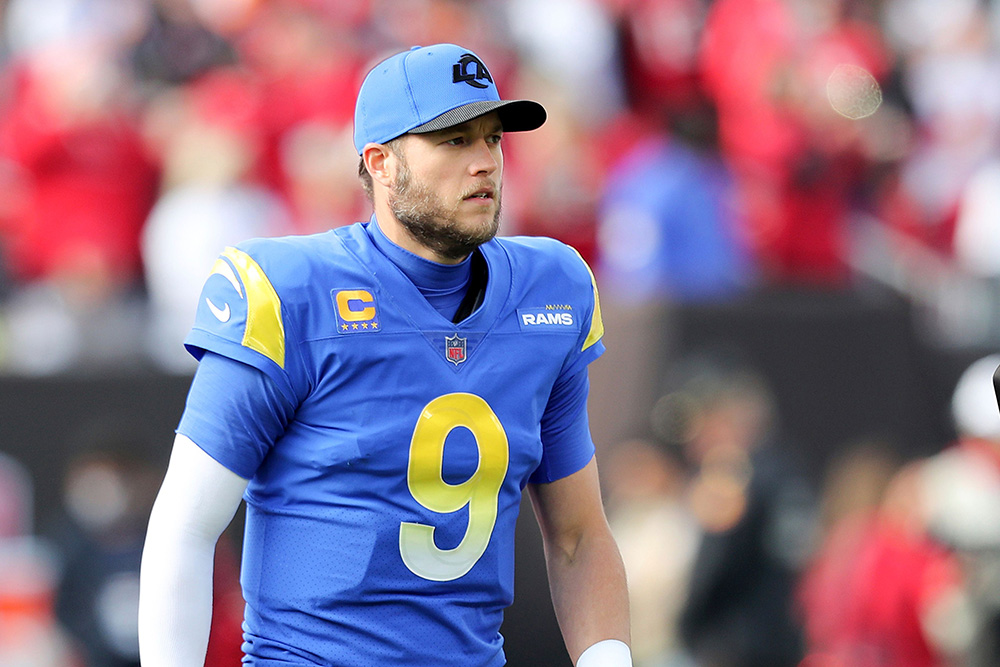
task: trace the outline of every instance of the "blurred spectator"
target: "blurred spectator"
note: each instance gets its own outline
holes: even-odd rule
[[[173,159],[161,136],[144,146],[135,127],[159,124],[193,95],[234,136],[224,154],[246,160],[222,207],[284,206],[292,232],[315,232],[367,217],[369,208],[354,179],[356,157],[349,146],[354,93],[367,64],[387,51],[441,41],[468,43],[487,56],[516,95],[537,95],[551,110],[546,132],[507,143],[508,190],[503,232],[551,235],[575,246],[587,259],[608,259],[607,280],[646,294],[652,284],[688,299],[739,293],[750,276],[763,287],[803,283],[846,286],[852,265],[920,299],[927,280],[892,280],[893,271],[913,272],[943,258],[976,277],[939,286],[967,308],[940,306],[941,317],[973,317],[988,300],[991,243],[1000,100],[995,86],[1000,13],[995,2],[907,0],[861,3],[851,0],[475,0],[11,0],[2,4],[4,60],[0,61],[0,283],[7,350],[0,367],[14,372],[49,373],[76,367],[135,366],[142,357],[145,273],[138,244],[143,225],[173,209],[211,214],[218,191],[202,199],[185,184],[168,182],[152,219],[160,161]],[[854,227],[886,227],[941,254],[915,256],[892,235],[873,259],[847,244]],[[688,120],[701,117],[705,97],[718,112],[721,145],[690,140]],[[206,115],[181,113],[171,138],[200,136]],[[850,103],[872,102],[863,114],[834,102],[839,85]],[[991,303],[979,329],[996,329],[1000,303]],[[159,332],[163,309],[156,302],[153,328]],[[876,216],[872,222],[856,222],[861,210]],[[664,117],[675,121],[669,132],[658,129]]]
[[[173,372],[190,372],[196,365],[181,343],[191,325],[201,284],[222,249],[252,237],[281,235],[292,230],[289,210],[275,191],[257,184],[249,177],[264,150],[259,115],[264,104],[261,91],[245,73],[235,70],[217,70],[187,88],[162,92],[150,105],[146,132],[164,159],[164,190],[144,226],[142,247],[150,311],[149,334],[146,338],[148,354],[160,368]]]
[[[956,225],[955,244],[956,259],[961,267],[971,275],[989,280],[1000,285],[1000,158],[994,157],[991,161],[983,165],[968,181],[963,192]]]
[[[529,0],[509,0],[506,4],[507,19],[513,38],[525,60],[540,77],[558,87],[565,96],[565,103],[574,110],[576,118],[584,128],[591,129],[622,111],[624,103],[624,92],[619,65],[619,46],[612,15],[600,0],[551,0],[544,2]]]
[[[277,0],[255,6],[237,2],[232,12],[210,11],[205,2],[194,2],[181,13],[185,27],[208,40],[208,33],[194,21],[207,20],[226,32],[240,60],[240,67],[215,67],[179,87],[166,89],[151,99],[146,111],[147,135],[164,161],[164,189],[146,224],[142,246],[150,308],[150,335],[146,337],[148,353],[158,367],[171,372],[191,372],[196,364],[180,344],[191,324],[201,280],[223,248],[252,237],[323,231],[367,216],[367,203],[356,181],[356,157],[352,145],[353,98],[362,61],[354,23],[364,14],[324,3]]]
[[[827,86],[839,65],[862,77],[880,79],[888,72],[890,56],[882,46],[877,27],[848,17],[845,0],[717,0],[709,11],[701,52],[705,91],[718,107],[721,151],[737,177],[749,238],[764,276],[772,283],[844,286],[848,277],[848,229],[852,200],[860,183],[866,158],[860,136],[862,121],[839,116],[828,100]],[[870,114],[877,106],[873,98],[865,112]]]
[[[607,5],[618,6],[622,74],[628,108],[639,115],[683,112],[697,107],[702,97],[699,64],[699,50],[708,4],[705,0],[604,0]]]
[[[698,109],[670,112],[670,134],[654,130],[638,141],[609,172],[599,210],[597,267],[606,293],[626,301],[662,300],[684,302],[730,298],[746,290],[752,282],[753,268],[744,228],[738,216],[735,185],[731,174],[718,157],[715,142],[715,118],[707,104]]]
[[[259,151],[249,175],[258,183],[280,193],[288,200],[295,201],[292,179],[300,174],[284,171],[289,163],[283,155],[283,145],[289,135],[302,126],[320,126],[334,133],[353,126],[354,98],[365,69],[366,55],[361,49],[357,28],[350,22],[351,16],[329,10],[326,3],[295,0],[273,0],[260,6],[236,38],[239,53],[259,96],[254,129],[258,134]],[[356,156],[351,149],[350,155],[355,163],[355,174],[345,182],[332,181],[326,185],[333,189],[356,186]],[[320,231],[311,226],[317,221],[308,220],[303,222],[304,232]],[[348,209],[345,214],[355,214],[354,209]]]
[[[508,66],[504,63],[505,42],[509,37],[509,21],[504,13],[508,6],[508,0],[498,3],[493,0],[371,0],[369,29],[378,39],[374,49],[369,46],[369,52],[391,50],[388,54],[375,53],[376,61],[380,55],[390,55],[392,51],[419,44],[452,43],[467,44],[486,61],[490,63],[495,80],[509,81],[510,77],[500,72]]]
[[[14,65],[13,97],[0,109],[0,158],[10,165],[19,204],[0,224],[3,231],[9,272],[20,282],[49,280],[61,285],[76,298],[104,299],[132,286],[140,273],[138,238],[143,222],[155,195],[158,174],[138,135],[135,120],[123,105],[122,73],[103,50],[106,45],[76,41],[49,47]]]
[[[677,368],[672,389],[655,405],[654,422],[665,437],[681,442],[694,471],[688,499],[701,534],[680,623],[682,636],[696,664],[714,667],[780,667],[797,665],[802,656],[801,628],[794,611],[794,591],[800,569],[813,545],[814,500],[811,488],[792,461],[788,450],[779,445],[775,403],[763,378],[748,366],[723,354],[692,356]]]
[[[143,449],[130,428],[118,423],[101,421],[81,432],[78,456],[68,463],[63,481],[64,518],[55,531],[54,542],[63,563],[57,590],[55,610],[60,621],[82,649],[87,667],[138,667],[138,577],[146,524],[159,481],[159,471],[151,462],[137,457],[135,452]],[[216,577],[218,577],[208,666],[237,664],[240,660],[242,601],[237,586],[235,560],[223,541],[218,552]]]
[[[898,221],[897,225],[907,234],[946,256],[951,256],[954,224],[966,184],[991,156],[995,156],[1000,132],[1000,91],[995,84],[1000,72],[995,35],[991,35],[986,4],[975,0],[955,0],[947,5],[919,0],[889,0],[886,4],[885,31],[903,59],[903,85],[913,107],[915,126],[915,143],[904,161],[901,186],[904,195],[914,206],[912,218]]]
[[[82,667],[69,639],[57,622],[54,610],[54,602],[59,563],[49,544],[33,535],[33,484],[28,472],[18,461],[0,452],[0,664],[12,667]]]
[[[110,54],[118,46],[135,38],[149,19],[150,0],[10,0],[1,4],[3,37],[13,54],[24,57],[48,49],[71,43],[98,43],[104,45]]]
[[[107,451],[91,451],[70,463],[64,482],[64,500],[68,521],[57,544],[62,550],[65,564],[58,590],[56,610],[60,619],[85,652],[87,664],[123,667],[138,665],[137,613],[138,593],[138,574],[145,517],[151,503],[148,497],[155,480],[149,465],[131,458],[126,454]]]
[[[294,221],[294,230],[304,233],[317,233],[371,217],[371,204],[358,185],[357,176],[358,159],[353,147],[353,126],[349,124],[337,125],[320,121],[308,121],[299,124],[285,132],[279,148],[282,172],[287,181],[286,194]]]
[[[7,667],[87,667],[75,650],[70,640],[56,621],[53,609],[58,567],[56,557],[44,542],[32,537],[0,539],[0,663]]]
[[[671,453],[653,440],[634,439],[618,443],[610,452],[602,473],[607,489],[608,518],[622,555],[628,577],[631,614],[631,650],[635,667],[681,667],[689,664],[679,633],[679,620],[698,540],[697,527],[683,500],[687,483],[687,471],[678,453]]]
[[[0,106],[0,178],[6,204],[0,207],[0,243],[4,272],[15,282],[6,315],[9,327],[3,365],[18,372],[49,373],[80,365],[134,365],[137,336],[135,306],[141,272],[138,240],[142,225],[155,196],[158,173],[137,132],[135,120],[126,106],[123,74],[107,50],[114,44],[80,38],[46,46],[8,64],[10,97]]]
[[[202,23],[190,0],[148,0],[151,14],[144,33],[134,46],[130,55],[131,65],[139,82],[157,83],[161,85],[189,82],[214,67],[235,64],[237,56],[232,46],[222,36],[215,33]]]
[[[512,154],[512,159],[505,158],[504,222],[501,230],[503,234],[523,234],[551,236],[571,245],[588,261],[593,261],[596,254],[596,209],[604,166],[594,143],[580,140],[588,131],[561,87],[552,87],[547,80],[528,71],[520,82],[521,89],[507,95],[539,100],[545,107],[548,115],[545,132],[530,133],[511,139],[504,149]]]
[[[917,505],[920,499],[917,468],[911,465],[896,471],[894,464],[879,451],[859,451],[833,468],[826,496],[829,506],[838,507],[839,512],[829,515],[823,543],[803,578],[801,590],[802,607],[807,633],[808,656],[803,664],[808,667],[835,665],[902,667],[934,667],[950,663],[945,643],[962,644],[968,641],[967,617],[957,596],[959,581],[958,564],[949,552],[922,531]]]
[[[1000,353],[976,361],[962,375],[953,393],[952,412],[959,440],[938,455],[908,464],[894,473],[887,458],[873,451],[846,460],[828,491],[830,502],[854,500],[851,511],[840,511],[829,523],[824,544],[803,580],[802,599],[809,634],[810,658],[806,665],[844,664],[913,667],[959,664],[974,667],[994,665],[1000,660],[1000,598],[997,594],[1000,569],[1000,421],[992,386],[992,375],[1000,363]]]
[[[961,565],[963,591],[968,615],[966,633],[971,635],[966,664],[975,667],[1000,664],[1000,418],[991,378],[1000,365],[1000,354],[992,354],[977,360],[966,369],[958,381],[953,395],[952,410],[958,438],[954,444],[924,463],[920,472],[921,509],[928,536],[946,546],[956,555]],[[955,633],[944,632],[953,628],[946,626],[937,630],[941,641],[952,641]]]

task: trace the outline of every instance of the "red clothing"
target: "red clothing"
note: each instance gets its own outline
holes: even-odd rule
[[[0,238],[5,248],[7,267],[14,278],[25,281],[98,268],[124,283],[138,278],[141,265],[139,243],[141,229],[156,197],[158,172],[148,158],[132,119],[113,109],[75,118],[54,112],[45,100],[43,85],[26,74],[21,77],[13,99],[0,113],[0,159],[6,159],[15,167],[21,196],[17,206],[5,212],[5,219],[0,219]]]
[[[657,114],[683,112],[697,108],[701,101],[698,61],[698,40],[703,9],[701,0],[626,0],[626,6],[622,11],[621,24],[624,79],[630,107],[637,112]]]
[[[338,23],[338,18],[349,22],[367,12],[366,2],[343,3],[339,10],[345,12],[340,17],[328,14],[330,10],[316,3],[278,3],[262,6],[249,27],[236,43],[258,100],[255,130],[261,142],[261,152],[252,176],[259,182],[278,191],[290,200],[291,178],[283,164],[282,149],[289,132],[304,124],[315,123],[335,128],[350,127],[353,122],[356,95],[368,66],[367,54],[359,49],[356,36],[346,25]]]
[[[953,555],[925,536],[908,532],[888,521],[872,517],[849,520],[834,528],[802,582],[801,598],[810,657],[804,664],[833,667],[935,667],[945,663],[928,642],[921,620],[931,606],[959,583],[958,564]]]
[[[213,577],[213,603],[211,629],[204,667],[231,667],[239,664],[243,656],[242,647],[243,640],[242,625],[244,606],[239,580],[239,559],[230,542],[225,537],[217,544]]]
[[[815,282],[838,285],[848,276],[846,227],[852,190],[862,177],[860,154],[850,141],[851,122],[836,115],[825,100],[825,81],[839,63],[859,64],[878,78],[887,70],[887,56],[873,30],[859,24],[839,23],[813,34],[817,27],[802,24],[783,0],[718,0],[710,9],[702,44],[702,72],[705,91],[718,108],[720,148],[739,180],[747,230],[766,275],[778,282]]]

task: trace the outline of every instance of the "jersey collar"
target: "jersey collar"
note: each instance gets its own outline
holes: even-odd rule
[[[512,286],[510,261],[501,245],[495,239],[481,245],[479,249],[486,261],[488,272],[488,280],[483,301],[469,316],[459,323],[453,323],[432,307],[405,273],[382,252],[378,248],[372,240],[367,229],[368,225],[377,224],[374,214],[369,222],[353,225],[345,239],[348,248],[369,271],[383,293],[383,297],[395,303],[402,314],[421,330],[487,331],[492,329],[510,296]]]

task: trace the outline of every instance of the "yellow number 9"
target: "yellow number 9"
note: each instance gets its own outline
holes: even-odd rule
[[[403,561],[412,572],[425,579],[436,581],[450,581],[465,575],[483,555],[490,541],[497,517],[499,493],[508,468],[509,453],[507,437],[499,420],[489,405],[481,397],[466,393],[452,393],[433,399],[422,411],[412,435],[407,476],[408,487],[414,499],[422,506],[434,512],[447,514],[469,506],[467,530],[459,545],[452,549],[440,550],[434,542],[435,527],[402,521],[400,528],[399,546]],[[477,443],[479,458],[477,470],[470,478],[459,484],[448,484],[442,476],[445,441],[449,433],[456,427],[465,427],[472,433]]]

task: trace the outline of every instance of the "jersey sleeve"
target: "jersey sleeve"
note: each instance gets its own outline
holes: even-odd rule
[[[185,346],[194,357],[200,360],[207,350],[259,369],[269,377],[290,400],[297,394],[288,367],[287,333],[288,323],[281,297],[262,267],[249,252],[229,246],[219,257],[205,283],[198,303],[194,325],[184,342]]]
[[[583,300],[588,306],[582,314],[581,334],[574,349],[570,353],[562,369],[561,377],[567,377],[575,375],[589,364],[601,356],[606,349],[602,341],[604,333],[604,327],[601,313],[600,300],[596,278],[589,266],[579,253],[574,249],[570,248],[575,256],[577,273],[580,275],[579,286],[585,293]]]
[[[587,465],[594,455],[595,448],[590,431],[586,403],[589,392],[588,370],[584,367],[574,375],[561,377],[554,386],[541,421],[542,458],[538,467],[529,479],[531,483],[548,483],[575,473]]]
[[[231,471],[246,479],[251,479],[273,444],[285,430],[295,413],[295,405],[285,397],[270,377],[258,369],[231,358],[207,351],[203,354],[191,386],[177,432],[189,438],[210,456]]]

